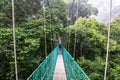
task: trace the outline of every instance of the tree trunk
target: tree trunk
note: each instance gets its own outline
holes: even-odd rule
[[[80,45],[80,58],[82,55],[82,42]]]

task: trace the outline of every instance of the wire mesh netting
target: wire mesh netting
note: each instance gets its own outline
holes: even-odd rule
[[[74,60],[67,50],[63,47],[62,49],[62,53],[64,61],[64,63],[66,71],[67,79],[70,80],[90,80],[86,74],[84,72],[78,65]]]
[[[56,62],[58,54],[58,45],[49,55],[38,67],[30,76],[30,78],[29,76],[27,80],[52,80],[54,72]]]
[[[30,76],[27,80],[52,80],[53,78],[54,71],[57,58],[58,54],[58,45],[50,54],[38,67]],[[90,80],[86,74],[84,72],[78,65],[74,60],[67,50],[63,47],[62,50],[62,54],[64,62],[65,70],[66,72],[67,80]]]

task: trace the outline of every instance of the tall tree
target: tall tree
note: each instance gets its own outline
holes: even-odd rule
[[[92,5],[88,3],[88,0],[74,0],[70,3],[68,3],[67,8],[68,12],[68,16],[71,23],[72,25],[76,20],[77,19],[79,18],[77,17],[88,17],[92,15],[97,15],[98,11],[97,8],[90,6]]]

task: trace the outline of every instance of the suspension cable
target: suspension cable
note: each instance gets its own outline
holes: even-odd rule
[[[46,25],[45,20],[46,22],[45,11],[46,11],[45,4],[45,0],[43,0],[43,9],[44,21],[44,31],[45,35],[44,33],[45,37],[44,36],[45,44],[45,52],[47,58],[47,47],[46,34]]]
[[[18,76],[17,67],[17,63],[16,50],[16,40],[15,36],[16,38],[15,29],[15,21],[14,8],[14,0],[12,0],[12,16],[13,28],[13,38],[14,50],[14,54],[15,66],[16,79],[17,80],[18,80]]]
[[[106,80],[107,69],[108,61],[109,49],[110,37],[110,32],[111,22],[112,10],[112,0],[110,0],[110,9],[109,22],[108,30],[108,34],[107,47],[106,60],[105,68],[104,75],[104,80]]]

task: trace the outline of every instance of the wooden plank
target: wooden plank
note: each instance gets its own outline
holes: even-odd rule
[[[63,59],[61,52],[60,50],[57,58],[54,74],[53,79],[54,80],[67,80],[65,69]]]

